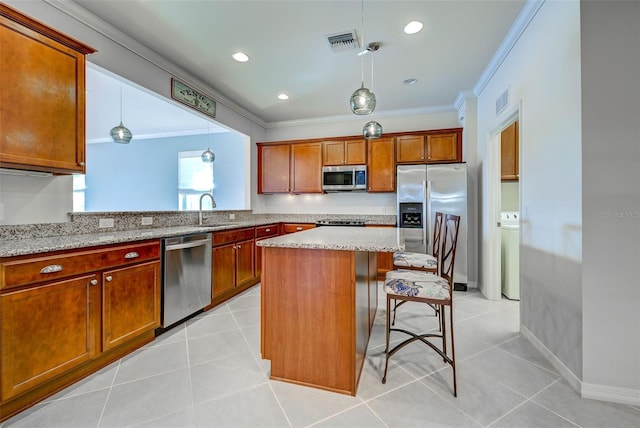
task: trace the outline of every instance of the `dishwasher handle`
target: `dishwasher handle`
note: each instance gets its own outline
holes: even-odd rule
[[[168,245],[165,248],[166,251],[169,251],[190,248],[204,246],[211,243],[212,242],[208,239],[203,239],[205,240],[200,240],[183,243],[178,244]]]

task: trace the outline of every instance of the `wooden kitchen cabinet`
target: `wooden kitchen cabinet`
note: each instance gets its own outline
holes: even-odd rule
[[[447,130],[427,131],[409,135],[396,136],[396,163],[435,163],[458,162],[462,162],[462,128]]]
[[[102,351],[107,351],[146,331],[152,330],[160,326],[160,300],[161,296],[160,283],[160,261],[150,262],[108,271],[102,274],[103,292]]]
[[[0,388],[0,419],[4,419],[147,343],[154,339],[156,327],[160,326],[160,241],[154,240],[135,243],[24,256],[0,258],[0,362],[2,369]]]
[[[257,243],[258,241],[272,237],[278,236],[280,233],[280,224],[269,224],[271,225],[257,226],[255,229],[255,243],[256,241],[255,250],[255,276],[260,278],[262,270],[262,247],[258,246]]]
[[[518,122],[516,121],[502,131],[501,136],[501,179],[504,181],[517,181],[519,178],[519,137]]]
[[[254,227],[249,228],[235,229],[213,233],[212,264],[212,307],[240,292],[259,281],[255,274]]]
[[[322,193],[321,169],[322,165],[322,144],[318,142],[308,143],[266,144],[258,144],[258,193],[266,194],[273,193]]]
[[[387,272],[393,270],[394,270],[393,261],[393,252],[377,252],[377,276],[378,280],[384,281]],[[395,225],[366,225],[366,227],[395,227]]]
[[[2,129],[0,133],[0,167],[60,173],[85,173],[85,56],[96,51],[92,48],[24,15],[0,2],[0,93],[0,122]]]
[[[316,228],[315,223],[285,223],[283,224],[283,228],[282,230],[284,234],[293,233],[313,228]]]
[[[323,165],[326,166],[351,165],[365,165],[367,157],[367,142],[363,139],[356,140],[346,140],[324,141],[322,142],[323,150]]]
[[[367,192],[395,192],[395,180],[396,176],[395,165],[395,147],[393,138],[382,138],[374,140],[369,140],[368,145]]]

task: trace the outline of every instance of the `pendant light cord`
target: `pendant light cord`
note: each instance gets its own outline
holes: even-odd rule
[[[362,0],[361,3],[361,27],[362,31],[361,40],[361,49],[360,53],[361,59],[361,78],[362,86],[364,87],[364,52],[365,47],[364,28],[364,0]]]
[[[122,92],[123,94],[122,87],[122,82],[120,82],[120,123],[122,124],[123,113],[122,111],[123,107]]]

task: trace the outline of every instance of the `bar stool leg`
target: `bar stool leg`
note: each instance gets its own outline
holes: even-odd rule
[[[391,305],[391,298],[387,293],[386,316],[386,337],[385,360],[385,365],[384,374],[382,380],[382,384],[386,384],[386,378],[388,366],[389,356],[390,329],[391,325],[390,323],[391,319],[390,317]],[[395,317],[395,310],[394,312],[394,319]]]

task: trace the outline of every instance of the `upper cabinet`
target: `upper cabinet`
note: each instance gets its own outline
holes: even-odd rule
[[[312,143],[258,144],[258,193],[322,193],[321,173],[322,163],[322,145],[319,141]]]
[[[517,181],[519,178],[519,152],[518,129],[518,122],[516,121],[502,131],[501,136],[501,179],[505,181]]]
[[[422,132],[409,135],[401,135],[396,138],[396,163],[425,163],[462,162],[462,128],[454,129]]]
[[[370,192],[395,192],[395,155],[394,140],[391,136],[368,141],[368,165],[367,190]]]
[[[345,140],[323,141],[323,165],[326,166],[349,165],[362,165],[366,164],[366,157],[367,151],[366,144],[366,140],[362,139],[356,140]]]
[[[0,89],[0,158],[0,167],[60,173],[85,173],[85,55],[95,52],[93,48],[56,31],[0,3]]]

